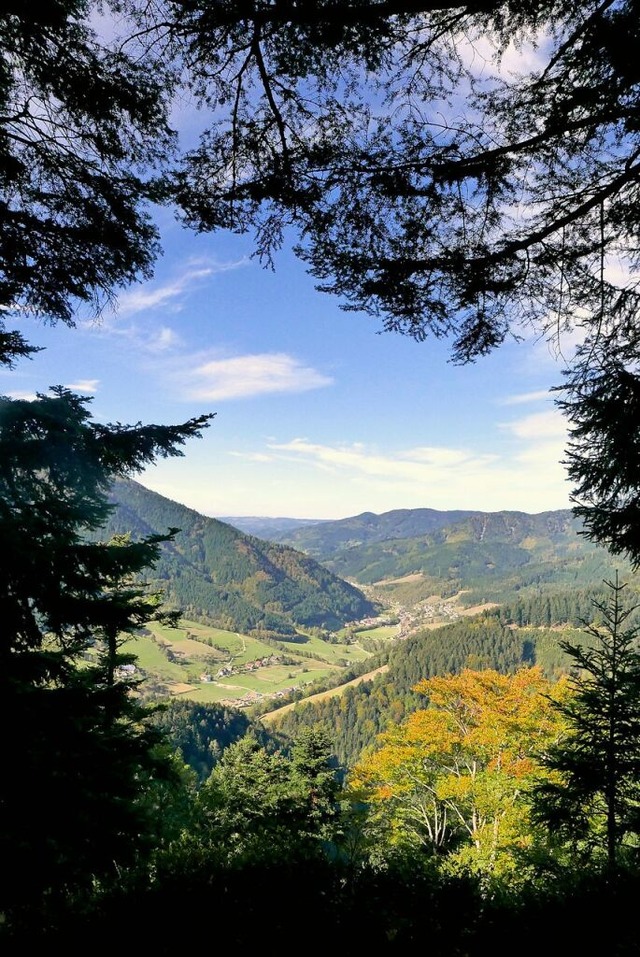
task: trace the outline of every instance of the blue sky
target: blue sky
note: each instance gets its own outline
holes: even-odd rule
[[[316,291],[302,264],[284,249],[271,272],[251,258],[251,237],[192,234],[165,209],[158,219],[164,250],[153,279],[122,292],[115,310],[106,310],[99,322],[79,319],[76,329],[24,321],[21,328],[28,340],[44,350],[12,371],[0,371],[0,393],[27,397],[59,383],[92,398],[91,411],[99,421],[177,423],[205,412],[217,413],[210,428],[186,446],[184,457],[159,462],[137,477],[148,488],[210,516],[279,516],[332,519],[402,508],[544,511],[570,507],[570,489],[561,463],[566,441],[565,425],[548,390],[561,381],[562,360],[555,358],[544,342],[509,343],[473,366],[457,367],[448,362],[448,344],[431,340],[421,344],[397,334],[383,333],[376,319],[341,310],[337,298]],[[185,142],[194,143],[200,120],[192,106],[182,101],[174,117]],[[520,49],[515,60],[520,68],[527,63]],[[108,34],[112,25],[106,21],[100,28]]]
[[[448,345],[434,341],[420,342],[382,331],[376,319],[340,310],[337,298],[318,292],[303,266],[287,250],[277,259],[274,273],[251,258],[250,237],[195,236],[165,212],[161,224],[164,252],[153,279],[123,291],[116,310],[107,310],[99,322],[80,320],[75,330],[24,320],[21,328],[29,340],[45,350],[0,375],[0,391],[11,396],[26,396],[60,383],[92,398],[91,411],[99,421],[176,423],[207,411],[217,415],[201,439],[189,441],[183,457],[158,463],[137,477],[146,487],[210,516],[264,515],[328,519],[401,508],[543,511],[569,507],[570,488],[561,464],[566,438],[565,425],[547,389],[561,380],[561,366],[544,342],[509,343],[472,366],[456,367],[448,361]]]

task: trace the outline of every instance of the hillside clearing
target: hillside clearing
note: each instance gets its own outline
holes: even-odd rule
[[[297,705],[302,703],[306,704],[341,695],[347,688],[354,687],[364,682],[371,681],[378,675],[385,673],[388,669],[388,665],[384,665],[372,671],[351,680],[335,688],[306,697],[300,702],[294,702],[273,711],[261,715],[258,720],[267,725],[272,724],[277,721],[278,717],[294,709]]]

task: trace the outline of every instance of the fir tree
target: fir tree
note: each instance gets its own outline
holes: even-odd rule
[[[534,819],[546,826],[555,837],[566,839],[575,850],[605,860],[610,869],[624,863],[636,852],[640,828],[640,658],[636,643],[637,629],[624,626],[636,606],[624,608],[622,594],[625,584],[620,584],[617,577],[606,583],[611,592],[606,600],[593,602],[602,617],[602,625],[587,625],[584,630],[589,639],[585,644],[561,643],[563,649],[573,662],[572,696],[555,706],[569,720],[570,732],[545,752],[543,765],[556,774],[556,778],[534,788]]]
[[[161,737],[151,729],[134,693],[136,681],[122,666],[133,660],[121,651],[122,640],[146,622],[163,616],[158,595],[148,593],[139,575],[156,560],[161,543],[175,535],[175,528],[135,543],[125,537],[107,542],[89,542],[85,533],[99,529],[108,514],[107,490],[114,476],[133,473],[158,456],[181,455],[180,446],[207,426],[210,416],[200,416],[178,426],[104,425],[91,421],[87,400],[59,387],[33,401],[0,399],[0,617],[4,634],[0,647],[0,716],[6,765],[0,788],[0,910],[9,926],[61,899],[117,877],[120,868],[139,859],[153,836],[149,795],[155,783],[171,772],[171,764],[156,747]]]

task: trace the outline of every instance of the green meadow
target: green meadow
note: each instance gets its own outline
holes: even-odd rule
[[[270,697],[300,689],[338,673],[370,657],[370,653],[353,640],[346,642],[326,642],[317,636],[300,634],[295,641],[264,641],[236,632],[227,631],[182,618],[176,628],[150,622],[144,633],[128,642],[126,649],[136,655],[141,694],[157,697],[182,697],[200,703],[251,704],[265,697]]]

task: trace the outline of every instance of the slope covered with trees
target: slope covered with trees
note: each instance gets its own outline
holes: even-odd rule
[[[388,667],[371,680],[346,689],[338,696],[328,696],[318,701],[300,701],[293,710],[286,710],[280,717],[277,711],[270,714],[268,728],[293,738],[301,727],[320,725],[330,732],[333,746],[342,767],[349,768],[389,724],[404,719],[420,706],[420,698],[412,689],[420,680],[447,674],[458,674],[465,669],[492,669],[502,674],[510,674],[521,667],[538,665],[550,680],[569,670],[569,661],[558,645],[559,631],[551,628],[525,627],[515,629],[495,612],[457,621],[439,628],[422,630],[393,646],[387,658]],[[575,636],[575,628],[564,632]]]
[[[135,536],[165,532],[170,528],[178,530],[172,540],[162,548],[155,569],[153,585],[162,587],[168,603],[182,610],[185,617],[203,619],[224,629],[275,635],[295,635],[297,626],[335,631],[349,621],[357,620],[375,613],[376,605],[352,585],[341,579],[311,558],[289,547],[268,542],[244,534],[227,524],[200,514],[130,481],[118,481],[112,489],[111,500],[115,506],[104,529],[107,534],[131,533]]]
[[[344,519],[310,523],[290,529],[282,529],[276,537],[268,536],[279,542],[290,545],[320,560],[331,560],[342,551],[395,539],[412,538],[433,533],[464,519],[482,513],[462,510],[443,511],[427,508],[399,509],[379,514],[368,512]]]
[[[191,768],[201,782],[207,779],[227,747],[245,737],[249,732],[253,732],[258,740],[266,745],[271,737],[256,725],[244,714],[237,710],[218,705],[211,706],[198,704],[185,700],[175,699],[165,703],[150,716],[150,723],[161,731],[173,750],[179,755],[179,759]]]
[[[385,579],[401,579],[417,574],[421,576],[423,597],[433,594],[451,595],[464,590],[464,601],[469,604],[503,600],[515,591],[534,592],[541,587],[556,586],[583,588],[587,586],[599,587],[604,577],[610,576],[616,567],[633,580],[635,576],[627,560],[613,558],[607,550],[588,541],[580,534],[581,524],[566,510],[535,515],[509,512],[487,513],[444,527],[431,535],[386,541],[376,546],[362,546],[343,551],[324,563],[336,573],[363,584],[384,583]],[[395,588],[393,582],[384,589],[391,598]],[[413,583],[416,592],[420,585]]]

